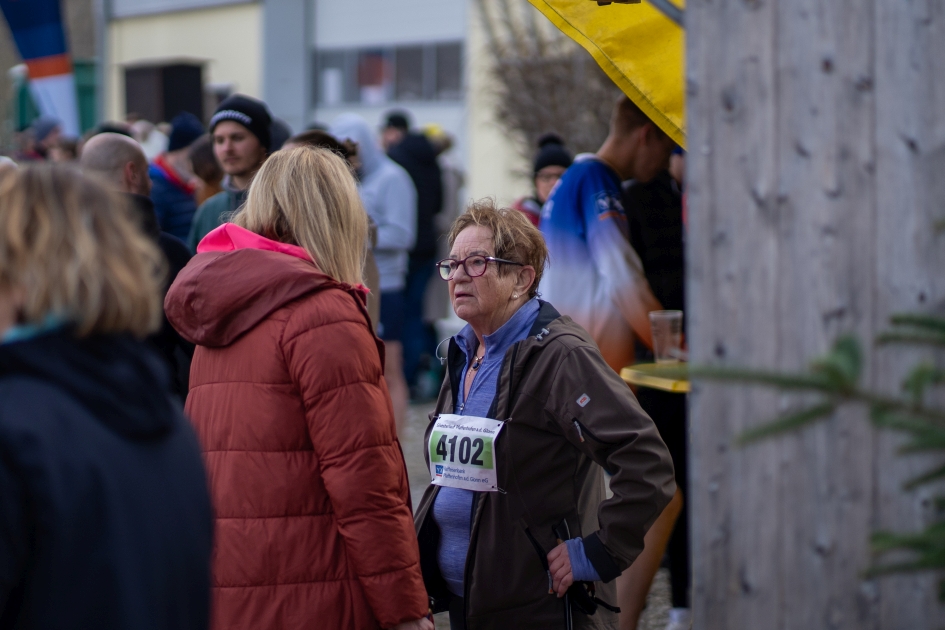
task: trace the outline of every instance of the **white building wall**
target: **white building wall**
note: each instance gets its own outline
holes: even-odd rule
[[[342,48],[368,46],[379,44],[396,44],[446,40],[462,40],[466,37],[467,0],[314,0],[314,45],[319,48]]]
[[[253,2],[256,0],[109,0],[110,18],[123,18],[162,13],[169,13],[227,5]]]
[[[457,41],[465,43],[467,35],[467,0],[314,0],[311,49],[350,49]],[[451,160],[465,169],[467,165],[467,109],[465,101],[422,100],[389,102],[382,105],[368,105],[347,103],[330,106],[315,105],[311,120],[330,125],[341,113],[353,112],[365,118],[370,125],[379,128],[386,113],[393,109],[407,110],[412,115],[414,127],[420,127],[429,123],[438,124],[455,139],[450,155]]]
[[[372,125],[380,125],[384,113],[393,108],[404,108],[413,114],[415,124],[438,123],[456,139],[450,158],[464,169],[467,183],[463,200],[490,196],[502,203],[508,203],[531,190],[527,176],[528,164],[516,152],[516,146],[494,121],[492,87],[488,73],[489,57],[484,35],[474,2],[466,0],[314,0],[313,49],[345,49],[431,42],[462,41],[465,55],[464,99],[459,102],[418,101],[389,103],[382,106],[347,104],[329,107],[315,106],[312,119],[328,124],[342,112],[360,113]]]
[[[262,27],[261,5],[254,3],[158,14],[112,20],[109,24],[108,58],[106,76],[106,116],[110,119],[122,119],[125,114],[124,82],[123,67],[130,64],[184,58],[205,61],[204,83],[231,83],[236,91],[255,97],[261,97]]]

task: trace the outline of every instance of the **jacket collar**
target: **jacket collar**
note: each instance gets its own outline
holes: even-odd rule
[[[308,262],[313,262],[312,257],[301,247],[297,245],[279,242],[269,239],[235,224],[225,223],[207,234],[198,245],[196,253],[222,252],[229,252],[244,249],[253,249],[283,253]]]
[[[529,337],[536,336],[541,333],[543,329],[547,331],[547,326],[555,320],[561,317],[561,314],[548,302],[539,299],[539,311],[538,316],[529,333]]]
[[[519,348],[526,346],[532,340],[540,340],[553,332],[549,328],[554,321],[561,318],[560,313],[548,302],[539,299],[539,310],[538,315],[525,340],[520,341],[512,345],[506,353],[504,361],[508,361],[511,355],[517,354]],[[450,404],[457,400],[458,390],[467,358],[465,354],[454,339],[450,339],[449,347],[447,355],[447,371],[449,378],[451,397]],[[497,410],[497,404],[500,397],[500,388],[497,388],[497,392],[489,413],[489,417],[494,417]],[[500,385],[506,380],[506,370],[511,367],[504,364],[501,370]]]

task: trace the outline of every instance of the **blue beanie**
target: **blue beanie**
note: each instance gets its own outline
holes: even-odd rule
[[[172,123],[172,128],[168,145],[168,151],[174,151],[188,147],[196,140],[205,133],[204,127],[198,118],[193,114],[189,112],[182,112],[173,118]]]
[[[60,126],[60,121],[53,117],[47,115],[43,115],[34,120],[31,126],[33,130],[36,141],[40,142],[46,139],[46,138],[55,128]]]

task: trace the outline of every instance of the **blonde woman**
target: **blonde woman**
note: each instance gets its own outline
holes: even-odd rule
[[[72,170],[47,166],[33,166],[0,175],[0,627],[199,630],[207,627],[212,521],[205,477],[195,436],[170,396],[170,380],[162,361],[140,340],[158,328],[161,320],[160,292],[163,272],[160,253],[129,214],[123,201]]]
[[[232,629],[359,628],[433,628],[419,566],[419,554],[412,523],[407,476],[383,374],[384,346],[374,335],[365,306],[362,269],[368,225],[353,178],[343,159],[325,149],[302,147],[274,153],[255,176],[242,210],[200,242],[197,255],[178,277],[166,299],[167,316],[184,337],[196,344],[187,409],[204,449],[216,519],[212,627]]]

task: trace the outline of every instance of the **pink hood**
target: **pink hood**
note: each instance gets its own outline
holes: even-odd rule
[[[232,224],[224,224],[208,234],[198,245],[198,253],[180,273],[168,292],[165,302],[165,311],[170,322],[183,337],[193,343],[209,347],[227,346],[281,307],[307,294],[329,288],[337,288],[348,292],[364,304],[367,292],[362,287],[342,283],[321,272],[308,254],[300,247],[271,240]]]

